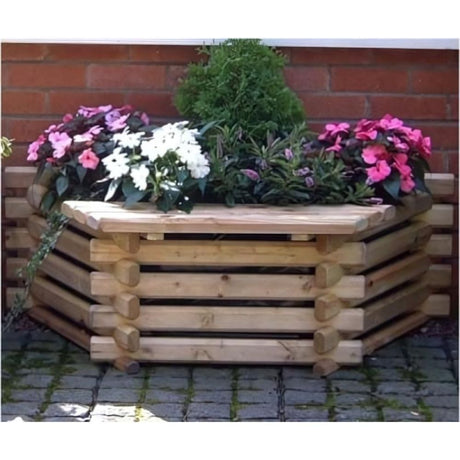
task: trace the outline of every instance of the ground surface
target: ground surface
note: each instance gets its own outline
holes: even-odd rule
[[[424,328],[377,351],[360,368],[343,368],[326,378],[318,379],[313,376],[310,368],[274,366],[163,366],[143,364],[138,375],[128,376],[105,364],[92,364],[86,352],[52,332],[41,328],[24,328],[2,335],[2,421],[20,420],[31,421],[131,422],[142,421],[166,422],[171,421],[279,421],[458,421],[458,327],[456,321],[432,321]]]

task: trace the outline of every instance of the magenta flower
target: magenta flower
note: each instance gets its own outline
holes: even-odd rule
[[[64,156],[67,150],[71,146],[72,140],[67,133],[63,132],[64,133],[57,132],[53,132],[49,134],[48,139],[51,143],[54,150],[53,155],[56,158],[60,158]]]
[[[106,120],[108,129],[113,132],[123,129],[127,126],[126,121],[130,115],[128,114],[126,115],[120,116],[120,117],[107,122],[107,117]]]
[[[410,175],[404,176],[401,175],[400,183],[400,187],[403,192],[408,193],[414,189],[415,185],[415,183]]]
[[[86,149],[79,155],[78,159],[80,164],[85,168],[95,170],[100,161],[96,154],[90,149]]]
[[[66,114],[65,114],[63,118],[63,122],[66,123],[72,120],[73,119],[73,115],[69,113],[68,113]]]
[[[32,142],[29,147],[28,150],[28,154],[27,161],[36,161],[38,158],[38,151],[40,147],[46,140],[45,135],[41,134],[36,141]]]
[[[391,168],[385,160],[377,161],[376,165],[370,168],[366,168],[367,173],[368,177],[368,183],[370,184],[382,181],[386,178],[391,174]]]
[[[350,125],[347,123],[342,123],[334,124],[330,123],[332,124],[326,124],[325,127],[325,131],[321,134],[318,137],[319,140],[325,140],[333,138],[339,134],[340,133],[346,133],[349,131]]]
[[[388,140],[393,143],[396,149],[401,152],[405,153],[409,151],[410,149],[409,145],[406,143],[401,141],[401,139],[397,136],[392,136],[388,137]]]
[[[146,125],[149,125],[150,124],[150,120],[146,113],[144,112],[143,112],[140,117],[141,121]]]
[[[382,128],[384,130],[394,130],[402,128],[404,126],[403,121],[397,118],[392,117],[392,115],[388,114],[387,114],[378,122],[378,126]]]
[[[342,148],[342,146],[340,144],[342,140],[341,136],[338,135],[335,140],[335,141],[334,145],[327,148],[326,147],[326,151],[333,151],[339,153]]]
[[[367,164],[374,164],[380,160],[388,160],[389,155],[384,145],[380,144],[373,144],[364,148],[361,155],[364,160]]]
[[[112,105],[108,105],[106,106],[92,107],[80,106],[80,107],[77,113],[86,117],[89,118],[95,115],[100,113],[104,113],[109,111],[112,110],[113,106]]]
[[[284,152],[285,156],[288,161],[292,160],[294,156],[293,151],[292,153],[291,149],[286,148]]]
[[[423,137],[421,141],[417,145],[417,146],[422,157],[428,160],[431,156],[432,151],[431,150],[431,138],[429,137]]]
[[[260,178],[259,174],[255,171],[251,169],[242,169],[241,172],[249,178],[254,181],[256,181],[260,180]]]
[[[375,140],[378,134],[376,128],[378,122],[367,120],[368,119],[363,119],[358,122],[356,127],[354,130],[356,139],[367,141]]]

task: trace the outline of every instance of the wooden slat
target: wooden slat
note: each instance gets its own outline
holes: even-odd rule
[[[126,356],[139,361],[164,362],[194,362],[215,363],[280,364],[311,364],[323,358],[329,358],[341,364],[357,364],[362,362],[362,341],[341,341],[335,349],[326,354],[318,355],[314,350],[312,340],[237,339],[150,337],[141,338],[139,351],[133,352],[128,352],[117,345],[112,337],[102,337],[92,336],[91,341],[91,359],[95,361],[112,361],[121,356]]]
[[[139,317],[130,321],[118,314],[114,307],[103,305],[92,305],[90,312],[90,327],[113,329],[122,324],[128,324],[142,331],[196,331],[219,332],[250,332],[283,333],[310,333],[323,326],[330,325],[341,331],[358,331],[363,329],[363,311],[359,309],[345,309],[328,321],[320,322],[315,319],[313,308],[265,307],[257,307],[244,306],[240,307],[204,306],[142,306]]]
[[[440,228],[448,228],[453,227],[454,223],[454,205],[450,204],[434,204],[432,208],[414,219],[419,220],[425,222],[433,227]]]
[[[37,276],[31,288],[31,292],[32,296],[42,303],[53,308],[77,323],[88,326],[89,322],[89,314],[90,304],[53,283],[39,276]]]
[[[23,279],[23,277],[18,275],[18,271],[24,267],[25,267],[27,263],[27,259],[23,258],[8,258],[6,261],[6,276],[5,278],[9,280],[18,280]]]
[[[94,271],[91,275],[91,290],[93,295],[113,296],[123,292],[129,292],[142,298],[158,298],[219,299],[262,299],[285,300],[304,300],[313,299],[325,293],[332,293],[343,299],[359,299],[365,295],[364,276],[345,276],[331,288],[321,289],[314,285],[314,276],[308,275],[275,275],[241,274],[197,273],[141,273],[139,284],[133,288],[118,282],[114,276],[108,273]]]
[[[33,183],[35,176],[36,172],[36,168],[32,166],[21,166],[17,167],[11,166],[4,169],[2,176],[3,187],[10,189],[26,189]]]
[[[452,266],[447,264],[433,264],[429,267],[428,274],[428,281],[430,286],[434,288],[446,288],[452,285]]]
[[[427,254],[433,257],[452,257],[453,253],[453,244],[452,235],[444,234],[433,234],[430,239],[425,249]]]
[[[32,247],[35,243],[34,239],[31,236],[26,228],[18,227],[10,227],[5,230],[5,248],[10,250],[17,249],[28,249]]]
[[[97,263],[114,263],[121,259],[131,259],[145,265],[174,265],[239,266],[297,266],[310,267],[315,266],[322,262],[334,262],[349,266],[365,264],[365,243],[346,243],[340,248],[330,254],[324,255],[319,253],[314,242],[280,241],[182,241],[170,240],[150,241],[142,240],[139,251],[134,255],[122,250],[113,241],[93,239],[90,246],[91,260]]]
[[[4,199],[4,217],[8,219],[18,219],[27,218],[33,214],[34,210],[27,201],[26,198],[18,197],[8,197]]]
[[[25,290],[21,288],[17,288],[9,287],[10,288],[6,288],[6,305],[8,309],[12,308],[15,299],[17,295],[22,295],[24,291]],[[26,301],[24,308],[26,310],[30,309],[34,304],[34,300],[29,296]]]
[[[55,314],[47,308],[39,307],[33,307],[28,313],[32,318],[44,324],[89,352],[90,346],[90,341],[91,337],[88,332],[80,328],[74,324]]]
[[[378,348],[387,344],[408,332],[418,327],[428,320],[429,316],[422,312],[416,312],[372,334],[363,340],[363,344],[364,354],[369,354]]]
[[[425,173],[425,181],[433,196],[449,196],[454,194],[455,184],[455,178],[454,174],[444,173]]]
[[[400,230],[388,234],[382,237],[378,238],[367,244],[366,251],[366,268],[372,267],[409,250],[415,249],[427,243],[431,235],[431,227],[427,224],[423,222],[416,222]]]
[[[432,316],[449,316],[450,312],[451,300],[449,295],[445,294],[431,294],[428,298],[422,305],[420,309],[422,311],[426,314]]]

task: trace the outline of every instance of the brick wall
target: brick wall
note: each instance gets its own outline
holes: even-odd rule
[[[193,46],[10,44],[2,44],[2,134],[15,140],[15,153],[4,165],[25,165],[27,144],[35,139],[42,130],[68,112],[74,113],[79,105],[130,104],[145,111],[157,121],[165,121],[180,117],[172,103],[174,89],[188,62],[200,59]],[[322,48],[282,48],[288,59],[286,71],[287,82],[298,94],[304,103],[311,127],[319,131],[327,121],[354,121],[363,117],[380,117],[388,112],[423,130],[424,134],[432,137],[434,152],[431,164],[433,172],[458,172],[458,52],[453,50],[342,49]]]

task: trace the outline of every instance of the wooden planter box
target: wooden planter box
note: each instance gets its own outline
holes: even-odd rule
[[[432,241],[429,209],[433,202],[427,194],[405,198],[403,206],[296,206],[282,208],[258,205],[240,206],[231,209],[216,205],[199,205],[189,215],[178,212],[162,213],[145,203],[130,211],[115,203],[87,202],[65,202],[61,210],[73,220],[61,237],[53,254],[49,256],[32,288],[31,315],[90,351],[92,360],[112,362],[129,372],[137,370],[139,361],[171,363],[233,363],[313,365],[317,375],[326,375],[342,365],[359,365],[366,354],[425,322],[431,315],[448,315],[449,307],[445,297],[431,294],[433,274],[430,259],[425,250]],[[42,217],[33,213],[28,219],[27,228],[32,241],[40,237],[46,225]]]

